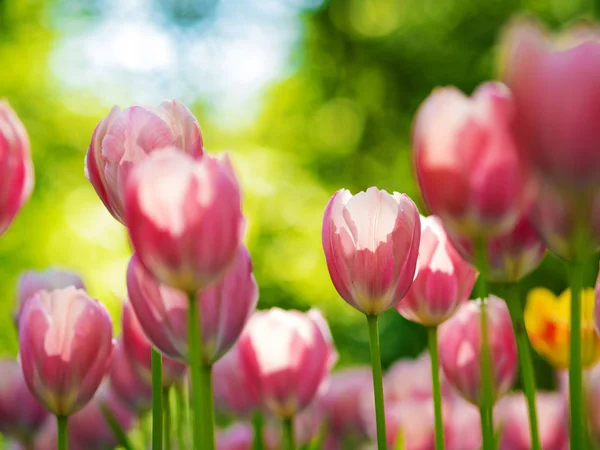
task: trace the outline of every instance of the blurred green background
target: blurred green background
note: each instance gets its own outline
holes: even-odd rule
[[[435,86],[453,84],[470,93],[478,83],[496,77],[499,36],[504,25],[516,14],[532,13],[554,28],[594,13],[593,1],[587,0],[125,0],[0,0],[0,97],[6,97],[23,120],[30,135],[36,171],[35,193],[11,228],[0,240],[0,354],[16,354],[17,346],[11,319],[17,277],[24,269],[57,266],[81,271],[91,293],[110,307],[118,332],[120,299],[125,293],[124,273],[130,252],[125,231],[106,211],[83,174],[83,160],[94,127],[113,105],[156,104],[166,98],[179,98],[197,114],[209,152],[229,151],[244,187],[248,226],[247,237],[261,291],[260,307],[321,308],[329,320],[342,365],[368,361],[367,334],[363,316],[341,301],[331,285],[321,248],[321,215],[330,196],[342,186],[355,192],[373,186],[408,193],[425,213],[414,181],[410,156],[410,129],[414,111]],[[389,310],[381,320],[383,362],[386,367],[399,357],[416,355],[425,347],[425,331]],[[541,284],[560,292],[566,285],[563,265],[549,256],[541,268],[524,281],[524,289]],[[586,281],[592,286],[598,266],[589,268]],[[542,372],[543,385],[551,385],[551,376]]]

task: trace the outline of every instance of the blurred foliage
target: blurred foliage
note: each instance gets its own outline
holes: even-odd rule
[[[182,98],[198,115],[208,150],[231,149],[234,162],[244,186],[248,224],[247,237],[261,290],[260,307],[321,308],[328,317],[343,365],[369,361],[365,319],[337,296],[329,279],[321,247],[321,218],[327,200],[341,186],[356,192],[372,185],[410,194],[425,213],[415,185],[410,158],[410,128],[416,108],[435,86],[452,84],[470,93],[478,83],[496,77],[497,42],[503,26],[516,14],[534,14],[554,28],[594,12],[590,0],[332,0],[298,15],[304,31],[301,43],[294,49],[290,63],[296,70],[265,92],[262,110],[252,125],[235,128],[223,118],[213,118],[204,103]],[[16,354],[16,337],[11,321],[16,279],[22,270],[53,265],[76,269],[82,272],[91,293],[101,299],[113,313],[117,331],[120,299],[124,294],[124,273],[130,251],[124,229],[107,213],[83,174],[83,160],[94,126],[110,108],[96,97],[93,89],[69,88],[59,81],[50,64],[54,41],[69,30],[53,29],[50,19],[60,1],[30,0],[0,0],[0,95],[7,98],[23,120],[30,135],[36,170],[36,191],[10,230],[0,240],[0,353]],[[425,331],[391,311],[381,316],[381,337],[384,367],[403,356],[413,356],[425,349]],[[167,18],[188,28],[214,10],[213,2],[153,0]],[[523,282],[523,290],[542,284],[559,293],[566,285],[564,265],[550,255],[540,269]],[[103,13],[101,0],[78,4],[80,15],[93,22]],[[586,273],[586,281],[592,286],[596,273],[596,265]],[[542,385],[550,387],[553,379],[546,370]]]

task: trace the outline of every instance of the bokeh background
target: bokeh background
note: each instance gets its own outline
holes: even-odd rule
[[[331,285],[321,248],[321,217],[327,201],[342,186],[354,192],[373,186],[408,193],[426,214],[413,178],[410,154],[411,120],[419,103],[438,85],[455,85],[470,93],[479,82],[497,77],[498,39],[505,24],[517,14],[533,14],[553,28],[594,15],[593,0],[43,0],[0,0],[0,97],[6,97],[23,120],[31,138],[36,174],[35,193],[7,234],[0,239],[0,354],[17,354],[17,343],[12,321],[17,276],[25,269],[58,266],[81,271],[91,294],[103,301],[112,311],[118,331],[121,298],[125,295],[125,270],[130,252],[125,230],[107,212],[84,176],[83,160],[94,127],[113,105],[152,104],[174,97],[186,103],[198,117],[209,152],[229,151],[244,187],[244,206],[248,219],[247,237],[261,291],[260,307],[321,308],[330,323],[343,365],[368,361],[368,340],[363,316],[342,302]],[[381,319],[382,359],[386,367],[398,358],[417,355],[425,348],[425,331],[389,310]],[[559,292],[566,286],[563,263],[549,256],[540,269],[523,281],[523,290],[541,284]],[[553,376],[538,358],[540,385],[551,387]],[[598,266],[589,268],[586,281],[592,286]]]

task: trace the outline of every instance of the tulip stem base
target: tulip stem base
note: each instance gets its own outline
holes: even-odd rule
[[[253,443],[252,450],[264,450],[263,425],[263,416],[260,411],[256,411],[252,417],[252,422],[254,435],[253,436]]]
[[[428,340],[431,363],[432,389],[434,403],[435,425],[435,450],[444,450],[444,436],[442,410],[442,401],[440,384],[439,369],[438,343],[437,340],[437,327],[430,327],[428,330]]]
[[[68,450],[68,416],[64,416],[56,415],[57,423],[57,450]]]
[[[171,419],[170,390],[167,388],[163,388],[163,395],[162,393],[163,401],[163,408],[164,430],[164,449],[171,449]]]
[[[371,358],[373,379],[374,395],[376,417],[377,439],[377,446],[378,450],[387,450],[387,445],[384,404],[383,393],[383,388],[382,373],[380,351],[378,325],[378,315],[366,315],[369,332]]]
[[[536,398],[536,385],[535,376],[531,354],[530,345],[524,322],[522,306],[519,295],[519,289],[517,283],[510,283],[507,287],[508,293],[506,301],[512,321],[517,343],[519,361],[524,393],[527,398],[531,439],[531,450],[541,450],[541,445],[539,435],[535,396]]]
[[[582,364],[581,341],[581,300],[582,278],[582,265],[580,261],[575,260],[569,264],[569,278],[571,290],[570,356],[569,367],[570,423],[570,430],[571,448],[576,449],[585,449],[586,437],[583,401]]]
[[[152,385],[152,450],[161,450],[163,442],[163,396],[162,367],[162,355],[152,346],[151,355]]]
[[[283,432],[284,450],[295,450],[294,420],[292,416],[291,418],[286,418],[282,420]]]

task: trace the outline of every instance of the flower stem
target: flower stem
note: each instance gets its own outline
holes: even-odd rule
[[[576,260],[569,263],[569,276],[571,291],[571,308],[570,341],[569,382],[570,406],[570,428],[571,448],[576,449],[585,449],[585,429],[583,399],[582,372],[581,335],[581,300],[582,278],[582,265]]]
[[[214,401],[212,385],[212,365],[204,364],[202,363],[200,368],[202,411],[202,434],[205,442],[203,450],[214,450],[215,446],[214,419]]]
[[[439,369],[438,344],[437,339],[437,327],[428,327],[428,339],[431,364],[432,388],[434,404],[435,422],[435,450],[444,450],[444,435],[443,428],[442,405],[441,390],[440,386]]]
[[[170,392],[170,388],[163,388],[163,407],[164,429],[164,449],[170,450],[172,446],[171,445],[171,423]]]
[[[151,355],[152,385],[152,450],[162,450],[162,440],[163,422],[162,415],[163,409],[162,400],[162,392],[163,388],[162,383],[162,355],[152,346]]]
[[[293,417],[288,418],[284,418],[282,423],[283,427],[283,431],[284,449],[287,450],[295,450],[295,441]]]
[[[201,354],[200,343],[201,333],[198,312],[199,307],[198,302],[194,293],[189,295],[188,324],[189,354],[190,371],[192,386],[192,406],[193,422],[192,426],[193,432],[193,448],[197,450],[206,450],[202,441],[203,436],[202,431],[202,395]]]
[[[538,429],[537,415],[535,398],[536,394],[536,384],[534,371],[530,349],[530,345],[525,326],[523,316],[523,311],[519,296],[519,289],[517,283],[511,283],[507,285],[508,293],[506,301],[513,324],[517,343],[519,361],[524,392],[527,399],[528,405],[531,440],[531,450],[541,450],[541,446]]]
[[[57,450],[68,450],[68,416],[63,416],[57,415]]]
[[[186,429],[186,425],[188,424],[187,409],[185,390],[185,386],[183,382],[176,383],[175,390],[177,417],[176,430],[177,446],[179,450],[187,449],[186,437],[185,439]]]
[[[253,444],[253,450],[264,450],[263,423],[263,416],[260,411],[256,411],[253,415],[252,420],[253,429],[254,433]]]
[[[368,324],[370,343],[370,348],[372,368],[375,406],[377,435],[377,446],[378,450],[387,450],[385,415],[383,393],[382,371],[381,364],[378,327],[378,315],[366,315]]]

